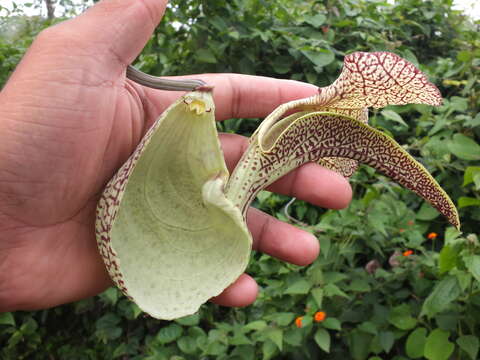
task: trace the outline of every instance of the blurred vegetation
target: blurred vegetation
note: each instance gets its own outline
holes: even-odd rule
[[[435,108],[419,105],[393,107],[371,112],[371,125],[391,134],[434,175],[459,208],[463,234],[448,226],[436,211],[416,196],[366,167],[362,167],[351,179],[355,197],[348,209],[337,211],[320,209],[297,200],[288,208],[290,215],[318,237],[323,252],[310,267],[292,266],[260,253],[254,254],[248,270],[260,284],[261,292],[255,304],[243,309],[230,309],[207,304],[195,315],[172,322],[154,320],[143,315],[137,307],[112,288],[97,297],[44,311],[0,314],[0,359],[146,359],[150,360],[213,359],[249,360],[254,359],[428,359],[433,360],[478,359],[480,327],[480,245],[478,240],[480,217],[480,35],[480,24],[453,10],[451,0],[397,0],[394,4],[373,0],[274,1],[256,0],[172,0],[168,12],[135,64],[144,71],[158,76],[207,72],[235,72],[301,80],[323,86],[331,83],[339,73],[344,55],[354,51],[391,51],[413,62],[438,86],[445,99],[443,106]],[[39,17],[27,17],[19,10],[0,20],[0,86],[4,83],[37,33],[52,22]],[[290,198],[262,191],[254,205],[284,220],[291,221],[284,209]],[[249,135],[258,124],[259,119],[232,119],[218,124],[219,130]],[[79,11],[64,1],[67,16]]]

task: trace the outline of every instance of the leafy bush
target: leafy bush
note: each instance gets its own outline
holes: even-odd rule
[[[355,196],[349,208],[341,211],[323,210],[297,200],[285,211],[289,198],[262,191],[254,205],[284,220],[296,219],[319,238],[323,254],[309,267],[299,267],[280,262],[266,255],[254,254],[248,270],[260,283],[261,291],[255,305],[242,309],[228,309],[207,303],[198,314],[171,322],[159,321],[144,316],[137,307],[112,288],[97,297],[43,311],[0,314],[0,357],[6,359],[246,359],[420,359],[477,359],[479,351],[480,313],[480,246],[477,235],[480,218],[480,146],[479,25],[451,8],[451,0],[399,0],[392,5],[382,1],[350,0],[342,1],[224,1],[172,1],[165,18],[136,63],[144,71],[158,75],[184,74],[200,72],[238,72],[303,80],[322,86],[330,83],[338,74],[344,54],[354,51],[390,50],[420,66],[439,87],[445,99],[444,105],[438,108],[415,105],[392,107],[371,113],[371,125],[391,134],[427,167],[459,207],[463,234],[445,225],[438,213],[414,195],[364,166],[350,179]],[[37,31],[46,24],[38,24],[13,42],[0,39],[0,83],[4,81]],[[217,124],[222,131],[250,134],[258,123],[256,119],[233,119]]]

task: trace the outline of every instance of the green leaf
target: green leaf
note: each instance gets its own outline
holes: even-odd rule
[[[320,248],[322,249],[321,254],[323,257],[328,258],[330,249],[332,244],[331,240],[329,237],[323,236],[318,236],[318,238],[320,242]],[[316,284],[320,284],[323,282],[320,282]]]
[[[277,346],[280,351],[282,351],[283,345],[283,330],[276,328],[269,330],[267,334],[268,339],[269,339]]]
[[[286,312],[279,312],[269,315],[265,316],[264,319],[268,321],[272,321],[276,323],[277,325],[282,326],[286,326],[290,324],[293,320],[295,318],[295,314],[294,313]]]
[[[358,326],[358,329],[366,333],[372,334],[373,335],[377,335],[378,333],[377,325],[370,321],[365,321]]]
[[[381,214],[371,214],[371,216],[368,216],[368,225],[386,237],[388,236],[388,233],[385,227],[386,217]]]
[[[266,328],[267,326],[267,325],[266,321],[262,320],[257,320],[246,324],[243,328],[243,329],[245,333],[253,330],[258,331],[260,331]]]
[[[113,327],[119,324],[121,321],[120,317],[113,313],[107,313],[96,321],[96,328],[99,329],[103,329]]]
[[[462,62],[467,62],[471,60],[472,56],[473,55],[471,51],[462,50],[464,51],[459,51],[457,55],[457,59]]]
[[[338,296],[343,297],[349,299],[350,297],[337,286],[334,284],[330,283],[324,286],[324,293],[325,297],[331,297]]]
[[[334,61],[335,57],[334,53],[332,51],[325,49],[315,49],[314,51],[310,50],[302,50],[301,52],[313,63],[317,66],[322,66],[322,67],[327,65]]]
[[[307,211],[307,207],[306,204],[302,203],[295,205],[295,212],[298,218],[298,219],[302,220],[304,217]]]
[[[217,63],[217,60],[215,56],[212,51],[206,48],[202,48],[195,51],[195,57],[199,62],[210,63]]]
[[[238,31],[234,30],[233,31],[229,31],[228,34],[231,37],[236,40],[240,39],[240,33]]]
[[[159,331],[156,336],[157,341],[158,341],[162,344],[167,344],[172,342],[176,340],[181,336],[183,332],[183,328],[179,325],[175,323],[171,323],[165,327],[159,330]]]
[[[431,293],[427,298],[424,303],[422,307],[421,316],[426,315],[429,317],[433,317],[434,315],[442,311],[447,309],[450,304],[461,294],[461,289],[458,280],[455,276],[448,276],[441,280],[435,287]]]
[[[467,127],[473,128],[477,126],[480,126],[480,113],[476,113],[478,114],[473,118],[470,118],[464,122],[464,125]]]
[[[113,287],[109,288],[99,295],[102,301],[107,304],[111,305],[115,305],[119,299],[120,293],[117,288]]]
[[[251,345],[252,341],[246,336],[245,335],[240,327],[241,326],[236,326],[234,330],[234,335],[229,340],[230,345],[236,345],[234,346],[245,345]]]
[[[451,243],[452,245],[454,244],[458,241],[456,240],[463,234],[459,230],[452,227],[448,227],[445,232],[445,243],[450,245]]]
[[[228,27],[225,21],[222,17],[218,16],[213,16],[215,17],[209,17],[208,20],[211,25],[217,30],[220,32],[223,32],[228,30]]]
[[[207,335],[203,329],[197,326],[193,327],[188,328],[188,335],[196,339],[197,345],[202,345],[206,343],[207,341]]]
[[[313,322],[313,317],[311,316],[304,316],[301,323],[302,323],[302,328],[304,328],[310,326]]]
[[[330,352],[330,346],[331,340],[330,335],[328,331],[322,328],[321,328],[316,331],[316,332],[314,336],[314,339],[318,346],[324,351],[328,353]]]
[[[410,307],[406,304],[402,304],[393,308],[390,313],[388,320],[391,324],[402,330],[409,330],[415,327],[417,323],[417,320],[411,316],[411,311]]]
[[[9,339],[8,342],[8,346],[6,346],[10,349],[14,348],[19,342],[23,340],[24,336],[22,332],[20,331],[15,331]]]
[[[454,110],[455,111],[461,112],[465,112],[468,108],[468,98],[456,96],[453,96],[448,99],[450,108]]]
[[[446,331],[439,329],[435,329],[429,335],[426,340],[424,352],[424,356],[429,360],[447,360],[453,352],[455,345],[448,340],[450,333]]]
[[[131,303],[131,308],[133,316],[134,319],[138,318],[139,315],[143,313],[143,312],[137,304],[133,303]]]
[[[15,320],[12,313],[8,312],[4,312],[6,313],[0,313],[0,325],[10,325],[15,326]]]
[[[336,318],[330,317],[328,317],[321,323],[323,327],[329,329],[341,331],[341,325],[340,321]]]
[[[290,61],[291,59],[290,57],[282,56],[275,56],[272,63],[272,66],[275,72],[279,74],[285,74],[292,70],[291,69],[292,65]]]
[[[38,328],[38,324],[36,320],[32,317],[28,317],[28,318],[20,327],[20,331],[21,331],[23,335],[30,335],[34,334],[37,330]]]
[[[126,343],[121,343],[121,344],[117,346],[113,352],[112,357],[112,359],[115,359],[127,354],[128,349]]]
[[[318,308],[322,308],[323,298],[323,289],[319,287],[317,287],[313,289],[312,288],[311,293],[312,295],[318,307]]]
[[[478,166],[470,166],[465,169],[463,186],[465,186],[473,182],[475,183],[476,188],[480,188],[480,167]]]
[[[387,109],[383,109],[381,112],[382,115],[387,119],[398,123],[408,128],[408,125],[398,113],[392,110]]]
[[[480,346],[478,337],[471,335],[464,335],[459,337],[456,341],[460,348],[467,353],[472,360],[474,360],[478,359],[477,357],[479,350],[479,346]]]
[[[296,328],[290,328],[285,331],[284,338],[285,343],[296,347],[301,346],[301,345],[303,341],[303,337],[302,332],[298,331],[298,329]]]
[[[205,355],[211,355],[215,356],[215,358],[219,356],[224,354],[227,350],[228,346],[225,344],[221,342],[217,341],[211,341],[213,342],[209,342],[204,351]]]
[[[426,328],[418,328],[411,332],[407,339],[406,343],[405,348],[407,354],[410,358],[415,359],[423,357],[426,340],[427,332]]]
[[[328,272],[325,272],[324,275],[324,279],[325,283],[337,283],[341,281],[345,280],[349,278],[345,273],[343,273],[336,271],[332,271]]]
[[[370,346],[373,336],[365,333],[356,329],[354,329],[350,334],[349,338],[350,348],[350,353],[353,360],[364,360],[368,355]]]
[[[318,210],[311,206],[310,205],[307,209],[307,211],[305,217],[308,223],[315,224],[319,223],[318,222],[319,214]]]
[[[461,208],[467,207],[470,206],[480,206],[480,199],[469,197],[459,197],[458,200],[458,207]]]
[[[436,316],[435,317],[435,321],[438,327],[439,328],[443,330],[450,331],[455,331],[460,320],[460,318],[457,313],[453,312],[445,312],[444,314],[440,314]]]
[[[479,283],[480,281],[480,256],[478,255],[468,255],[463,258],[465,265],[466,266],[468,270]]]
[[[179,318],[174,321],[178,323],[178,324],[186,326],[194,326],[198,325],[200,318],[198,314],[194,314],[192,315],[191,315]]]
[[[350,284],[348,289],[354,292],[369,292],[371,291],[371,287],[369,283],[366,279],[359,278],[355,278]]]
[[[257,199],[260,203],[264,203],[269,199],[272,197],[272,193],[268,191],[264,190],[261,190],[257,195]]]
[[[366,207],[367,206],[370,204],[371,200],[372,201],[379,198],[380,194],[378,190],[373,187],[368,187],[367,191],[363,197],[362,200]]]
[[[120,326],[121,318],[115,314],[111,313],[107,313],[107,314],[98,319],[95,324],[96,328],[95,334],[101,341],[105,343],[110,340],[118,338],[122,333],[122,329]]]
[[[263,360],[268,360],[270,359],[277,353],[278,349],[275,343],[274,343],[270,340],[268,340],[264,342],[262,346]]]
[[[439,216],[439,212],[428,203],[424,202],[420,208],[415,217],[419,220],[426,221],[430,221],[434,219]]]
[[[389,353],[393,346],[395,338],[394,333],[390,331],[380,331],[378,335],[378,339],[381,346],[385,353]]]
[[[439,268],[440,274],[447,272],[456,267],[458,259],[458,252],[453,246],[449,245],[445,245],[442,249],[439,256]]]
[[[305,21],[315,27],[318,27],[324,24],[326,20],[326,16],[325,15],[320,13],[312,16],[307,16],[305,17]]]
[[[255,358],[255,347],[251,345],[241,345],[239,346],[235,346],[231,354],[231,359],[240,360],[254,360]]]
[[[309,291],[312,285],[311,283],[304,279],[301,279],[296,281],[285,290],[285,294],[293,294],[291,295],[298,294],[307,294]]]
[[[419,67],[419,62],[417,58],[413,52],[410,49],[406,48],[406,49],[402,51],[403,57],[407,60],[411,62],[417,67]]]
[[[177,345],[182,352],[193,355],[197,352],[197,342],[195,338],[190,336],[182,336],[176,341]]]
[[[450,142],[447,143],[447,146],[452,153],[459,158],[463,160],[480,160],[480,146],[473,139],[462,134],[455,134]]]

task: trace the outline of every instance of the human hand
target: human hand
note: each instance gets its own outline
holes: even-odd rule
[[[96,203],[105,184],[132,152],[144,134],[161,112],[181,94],[146,88],[125,79],[125,69],[139,53],[163,15],[167,0],[103,0],[80,16],[45,30],[36,39],[0,94],[0,311],[27,310],[45,308],[73,301],[97,294],[111,284],[96,245],[94,226]],[[195,75],[214,87],[217,120],[233,117],[264,117],[282,102],[314,95],[317,90],[314,86],[291,81],[233,74]],[[288,224],[283,223],[252,208],[248,215],[248,224],[254,239],[254,248],[291,263],[306,265],[315,259],[319,250],[318,242],[313,236]],[[351,190],[345,178],[316,164],[307,164],[276,182],[269,190],[293,196],[323,207],[341,208],[347,205],[351,197]],[[243,306],[255,301],[258,286],[249,275],[244,275],[212,301],[229,306]],[[231,171],[247,145],[246,138],[225,133],[221,139],[228,167]]]

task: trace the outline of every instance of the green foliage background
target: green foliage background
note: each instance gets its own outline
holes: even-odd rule
[[[364,166],[350,179],[355,195],[349,208],[341,211],[319,209],[297,200],[289,208],[290,214],[319,238],[323,254],[309,267],[300,267],[286,264],[262,254],[254,254],[248,270],[260,284],[261,292],[255,304],[243,309],[230,309],[207,304],[195,315],[172,322],[158,321],[147,317],[113,288],[96,297],[48,310],[0,314],[0,359],[225,359],[238,360],[261,359],[432,359],[478,359],[480,327],[480,246],[477,238],[480,220],[480,70],[480,25],[453,10],[451,0],[398,0],[392,5],[382,1],[350,0],[339,1],[249,0],[175,0],[136,64],[143,71],[158,75],[167,75],[209,72],[235,72],[301,80],[323,86],[332,82],[339,73],[344,55],[351,52],[384,50],[397,53],[420,67],[440,89],[445,99],[444,105],[438,108],[416,105],[389,108],[371,112],[371,125],[390,134],[428,168],[459,207],[463,235],[448,226],[438,213],[416,196]],[[8,17],[0,19],[0,86],[4,83],[37,33],[52,22],[41,18],[28,18],[18,9]],[[283,208],[290,199],[263,191],[254,205],[288,222]],[[217,125],[221,131],[250,134],[258,124],[259,119],[232,119]],[[315,311],[326,311],[327,319],[321,323],[312,322]],[[415,251],[410,257],[394,256],[409,249]],[[296,328],[294,319],[303,315],[302,328]],[[373,261],[380,267],[373,272],[365,265]],[[64,1],[70,14],[76,12],[72,3]],[[437,239],[429,240],[426,235],[431,232],[439,233]]]

